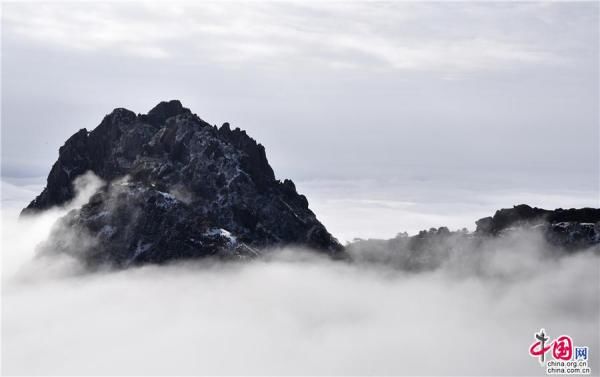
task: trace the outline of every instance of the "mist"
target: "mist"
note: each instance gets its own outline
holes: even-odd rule
[[[576,346],[589,345],[592,371],[598,366],[600,286],[600,259],[596,249],[563,256],[554,256],[536,232],[516,233],[457,253],[435,254],[446,245],[433,245],[425,256],[438,255],[437,262],[422,269],[411,269],[387,248],[350,248],[354,262],[333,261],[308,250],[290,248],[265,251],[264,257],[248,262],[187,261],[163,266],[145,266],[124,270],[89,273],[76,260],[63,254],[38,255],[35,248],[47,237],[56,219],[82,203],[101,183],[89,178],[72,204],[18,221],[18,205],[2,209],[2,374],[118,375],[257,374],[344,374],[363,375],[386,374],[534,375],[543,372],[538,362],[527,354],[535,332],[544,327],[552,339],[564,333],[572,336]]]

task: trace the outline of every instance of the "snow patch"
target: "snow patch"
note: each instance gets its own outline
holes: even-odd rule
[[[164,192],[160,191],[156,191],[166,200],[160,201],[156,204],[162,208],[169,208],[173,206],[178,200],[175,196],[169,193]]]
[[[237,238],[230,233],[230,232],[225,229],[221,228],[215,228],[211,229],[205,233],[208,236],[221,236],[227,238],[230,245],[233,245],[237,243]]]
[[[109,238],[113,236],[116,232],[117,231],[116,228],[110,225],[106,225],[102,227],[98,234],[98,236],[102,237],[103,238]]]
[[[160,191],[156,191],[165,198],[169,200],[177,200],[173,194],[172,196],[172,194]]]
[[[148,250],[149,250],[152,245],[152,243],[144,243],[143,245],[141,240],[138,240],[138,242],[136,248],[132,257],[129,261],[129,263],[131,263],[136,260],[139,256]]]
[[[72,171],[73,170],[63,166],[62,169],[64,173],[65,171],[65,173],[69,179]]]

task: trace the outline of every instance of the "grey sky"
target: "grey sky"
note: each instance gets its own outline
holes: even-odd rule
[[[306,178],[382,176],[409,169],[425,174],[448,169],[505,173],[516,170],[545,174],[558,182],[574,171],[588,178],[585,185],[597,187],[599,162],[598,103],[598,3],[283,3],[279,2],[259,3],[83,3],[4,3],[2,7],[2,175],[46,175],[64,140],[79,128],[94,128],[115,106],[145,113],[160,100],[177,98],[208,122],[219,125],[226,120],[244,129],[264,145],[278,177]]]

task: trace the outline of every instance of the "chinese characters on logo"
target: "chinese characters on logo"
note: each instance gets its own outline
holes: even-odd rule
[[[553,374],[590,374],[591,371],[588,365],[588,356],[589,348],[585,346],[581,347],[574,347],[572,338],[566,335],[562,335],[552,341],[543,328],[538,333],[534,334],[535,342],[529,348],[529,352],[530,356],[539,358],[539,363],[546,367],[546,373],[550,375]],[[546,355],[551,349],[552,360],[546,360]]]

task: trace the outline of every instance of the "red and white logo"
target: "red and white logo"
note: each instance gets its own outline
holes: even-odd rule
[[[590,374],[591,370],[588,364],[588,353],[589,349],[587,346],[579,347],[574,347],[572,338],[567,335],[561,335],[552,341],[545,331],[542,327],[539,332],[534,334],[535,342],[529,348],[529,352],[530,356],[538,358],[541,365],[546,367],[546,374],[557,374],[582,375]],[[550,351],[551,359],[547,360],[546,355]]]

